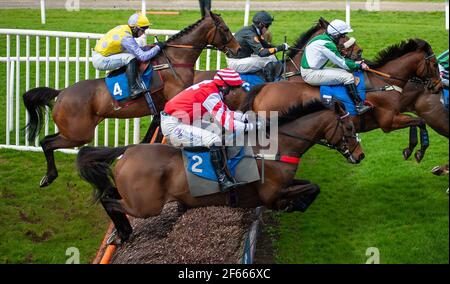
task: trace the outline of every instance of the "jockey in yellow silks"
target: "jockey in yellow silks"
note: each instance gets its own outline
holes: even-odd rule
[[[140,79],[138,75],[137,61],[145,62],[156,56],[165,46],[165,42],[158,42],[156,46],[147,50],[139,46],[135,39],[143,35],[150,25],[148,18],[143,13],[134,13],[129,19],[127,25],[120,25],[112,29],[103,36],[98,42],[95,47],[92,55],[93,65],[96,69],[103,71],[110,71],[115,70],[127,65],[126,72],[131,91],[130,94],[131,98],[135,98],[141,93],[145,91],[139,83]]]

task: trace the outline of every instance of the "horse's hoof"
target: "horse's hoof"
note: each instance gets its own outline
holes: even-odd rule
[[[412,152],[409,148],[407,148],[403,150],[403,156],[404,160],[406,160],[411,156]]]
[[[45,187],[49,185],[56,179],[57,175],[46,175],[41,179],[40,184],[40,188]]]
[[[439,176],[444,175],[449,173],[448,168],[449,167],[443,166],[436,166],[431,170],[431,174],[432,173],[435,175]]]
[[[420,163],[422,160],[424,156],[424,153],[422,151],[418,150],[415,154],[414,156],[417,162]]]

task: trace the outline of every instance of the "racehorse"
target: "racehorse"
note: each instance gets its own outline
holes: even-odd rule
[[[286,55],[285,62],[285,74],[287,80],[302,80],[300,74],[300,65],[304,50],[304,48],[309,41],[314,37],[325,32],[329,24],[329,22],[322,18],[320,18],[317,23],[308,30],[300,35],[299,37]],[[353,60],[361,60],[362,53],[363,51],[356,43],[347,48],[343,45],[350,39],[346,36],[339,39],[338,48],[342,55]],[[203,71],[195,70],[194,84],[206,80],[212,80],[216,72],[215,70],[211,71]],[[235,93],[242,94],[246,94],[242,89],[234,90]]]
[[[143,96],[127,107],[116,109],[114,101],[110,95],[103,78],[99,79],[81,81],[63,90],[57,90],[45,87],[36,88],[28,91],[23,95],[24,103],[30,115],[30,120],[26,127],[29,131],[29,141],[33,141],[38,136],[43,123],[43,110],[45,106],[51,107],[56,96],[57,98],[53,108],[52,117],[58,128],[58,133],[46,136],[40,142],[47,161],[47,172],[40,182],[40,187],[49,186],[58,176],[53,153],[55,149],[66,148],[81,146],[91,141],[94,137],[95,127],[106,118],[127,118],[140,117],[152,114],[154,115],[149,131],[144,140],[149,141],[151,133],[159,124],[159,111],[163,109],[164,104],[178,93],[193,84],[194,70],[195,63],[204,48],[208,45],[212,45],[222,51],[236,53],[240,47],[238,43],[227,26],[218,14],[207,12],[205,17],[171,37],[167,41],[167,48],[152,60],[155,64],[168,63],[172,65],[171,69],[160,70],[165,86],[153,96],[154,102],[158,113],[151,113]]]
[[[413,111],[433,122],[434,127],[448,136],[448,114],[439,101],[439,97],[431,94],[439,92],[442,87],[439,75],[436,57],[434,56],[431,46],[425,41],[418,39],[411,39],[389,47],[381,51],[373,63],[368,62],[371,68],[377,69],[390,75],[389,79],[373,73],[365,73],[372,87],[366,91],[367,101],[374,106],[373,110],[362,115],[353,117],[353,121],[357,132],[366,132],[378,128],[386,132],[413,126],[420,127],[422,146],[415,154],[416,161],[421,161],[428,146],[428,135],[425,118],[418,118],[401,113],[405,111]],[[282,111],[288,109],[292,106],[320,98],[319,88],[300,81],[298,82],[281,82],[264,84],[256,87],[244,98],[236,99],[242,103],[241,110],[265,111]],[[406,84],[420,84],[422,89],[426,88],[428,92],[409,90],[401,92],[392,89],[384,90],[386,86],[395,86],[398,90],[403,89]],[[408,82],[414,78],[416,83]],[[404,153],[405,158],[408,153]]]
[[[126,241],[131,233],[132,229],[125,214],[140,218],[159,215],[165,203],[177,201],[188,207],[193,207],[227,205],[228,193],[220,193],[194,198],[189,191],[181,152],[179,148],[164,144],[140,144],[115,148],[98,148],[87,146],[80,149],[77,160],[80,176],[93,185],[97,192],[97,197],[114,223],[121,241]],[[353,124],[348,114],[340,103],[335,103],[333,110],[326,109],[321,102],[313,102],[305,106],[296,106],[280,116],[278,135],[278,154],[282,156],[300,157],[316,143],[325,144],[343,154],[350,163],[358,163],[365,157],[357,138]],[[237,207],[250,208],[262,205],[272,209],[289,211],[300,210],[300,203],[313,201],[299,200],[299,196],[312,187],[318,187],[313,184],[304,185],[294,179],[298,162],[292,163],[265,160],[265,182],[259,181],[243,185],[236,189]],[[110,166],[114,160],[123,154],[115,166],[113,175]],[[252,148],[257,154],[261,148],[258,144]],[[258,166],[261,171],[261,160],[258,160]],[[324,143],[320,139],[325,139],[330,144]]]

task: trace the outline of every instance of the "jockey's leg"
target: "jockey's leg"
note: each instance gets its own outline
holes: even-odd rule
[[[111,71],[116,70],[128,64],[131,60],[135,58],[135,56],[131,54],[127,53],[123,53],[115,54],[108,56],[104,56],[94,51],[93,50],[92,57],[93,67],[101,71]]]
[[[211,161],[218,179],[219,186],[222,192],[225,192],[239,185],[233,177],[228,169],[226,152],[224,146],[215,146],[221,144],[221,136],[212,132],[189,124],[185,124],[176,117],[161,113],[161,128],[164,135],[167,136],[171,144],[175,146],[183,145],[184,146],[203,146],[210,147]]]
[[[283,64],[282,62],[277,60],[275,56],[271,55],[273,56],[266,57],[271,60],[265,65],[264,70],[265,75],[268,82],[273,82],[282,75],[283,71]]]
[[[126,72],[130,89],[130,98],[133,99],[137,98],[140,94],[146,91],[146,89],[142,87],[140,83],[141,81],[140,76],[138,72],[138,63],[136,58],[134,58],[128,63],[127,67]]]
[[[349,94],[349,96],[355,104],[358,114],[361,114],[371,109],[370,107],[363,104],[363,101],[359,98],[356,86],[354,82],[354,75],[342,69],[334,68],[326,68],[317,70],[307,69],[301,69],[303,79],[308,83],[312,85],[337,85],[344,84]]]
[[[261,57],[253,55],[252,56],[244,58],[237,59],[235,58],[226,58],[228,67],[235,70],[236,72],[241,73],[253,73],[258,71],[264,68],[269,62],[276,61],[276,58],[273,56],[265,57]]]
[[[370,106],[364,105],[363,101],[359,97],[356,85],[353,83],[349,84],[346,84],[345,86],[350,97],[355,105],[357,113],[360,115],[370,110]]]

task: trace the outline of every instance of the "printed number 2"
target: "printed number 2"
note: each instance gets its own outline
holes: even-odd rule
[[[201,157],[196,155],[194,156],[192,156],[192,160],[196,161],[192,166],[191,168],[192,172],[198,173],[202,173],[204,171],[202,170],[197,167],[201,165],[203,161]]]
[[[122,96],[122,91],[118,82],[116,82],[114,86],[113,95],[116,96]]]

